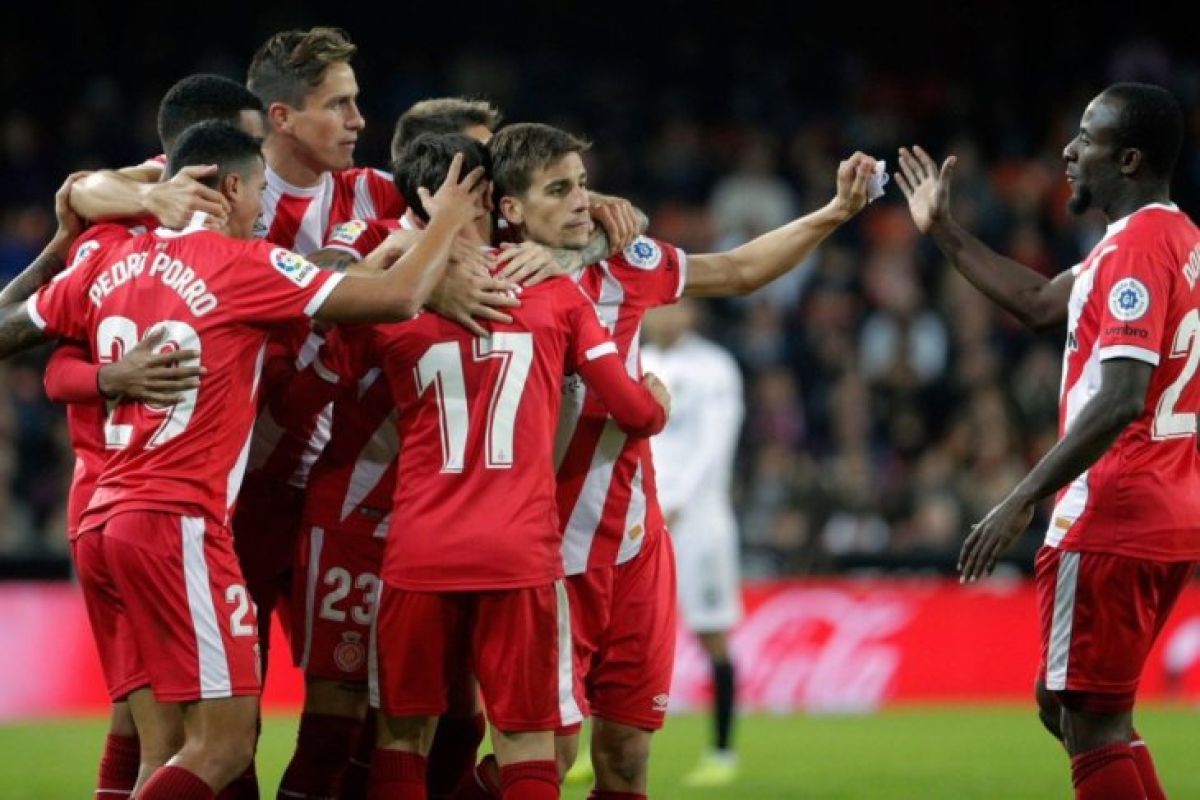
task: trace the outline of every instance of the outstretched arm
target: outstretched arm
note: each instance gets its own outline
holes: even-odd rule
[[[684,294],[695,297],[722,297],[748,294],[778,278],[806,259],[831,233],[858,213],[867,204],[867,184],[875,168],[875,158],[857,152],[839,165],[837,177],[837,196],[824,207],[727,252],[689,256]]]
[[[72,209],[87,220],[99,221],[151,214],[166,227],[180,229],[186,226],[198,210],[222,221],[228,212],[228,204],[221,193],[199,182],[198,179],[215,173],[216,166],[187,166],[169,180],[163,182],[144,180],[149,175],[134,171],[120,171],[104,170],[92,173],[74,186],[70,199]]]
[[[1036,271],[997,253],[959,225],[950,214],[950,190],[956,158],[949,156],[940,168],[922,148],[915,146],[913,152],[904,147],[900,151],[900,170],[895,177],[906,198],[914,221],[921,233],[929,235],[954,268],[991,300],[1012,314],[1027,327],[1038,329],[1062,323],[1067,319],[1069,297],[1074,279],[1070,271],[1063,272],[1051,280]]]

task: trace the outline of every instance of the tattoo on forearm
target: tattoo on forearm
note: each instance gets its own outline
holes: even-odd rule
[[[341,251],[329,249],[322,249],[311,254],[307,259],[319,267],[343,273],[353,265],[358,263],[358,259],[352,255]]]
[[[4,358],[29,348],[44,341],[45,337],[43,333],[31,320],[23,304],[15,304],[0,309],[0,358]]]
[[[22,303],[35,293],[39,288],[49,282],[52,277],[64,269],[65,263],[59,254],[46,250],[0,291],[0,306],[10,306]]]

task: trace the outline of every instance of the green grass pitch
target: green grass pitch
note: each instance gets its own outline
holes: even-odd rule
[[[708,722],[699,716],[675,716],[654,742],[650,796],[664,800],[824,798],[848,800],[852,798],[1006,798],[1067,798],[1071,797],[1067,757],[1040,727],[1031,707],[912,707],[868,716],[753,716],[742,720],[736,734],[742,761],[740,777],[734,785],[725,789],[684,790],[679,779],[694,764],[708,737]],[[106,722],[100,719],[76,719],[0,727],[0,797],[4,800],[54,800],[89,797]],[[1169,794],[1174,797],[1200,797],[1200,771],[1195,766],[1197,711],[1181,706],[1159,706],[1140,711],[1137,724],[1152,747]],[[265,798],[274,796],[274,787],[290,753],[295,721],[282,716],[267,719],[260,749],[259,772]],[[586,789],[568,786],[564,798],[585,798]]]

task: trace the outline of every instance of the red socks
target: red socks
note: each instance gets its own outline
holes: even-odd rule
[[[451,796],[451,800],[500,800],[503,791],[500,782],[499,768],[494,755],[490,754],[482,759],[474,769],[463,777]]]
[[[419,754],[401,751],[376,748],[372,757],[368,790],[368,800],[427,800],[426,782],[427,778],[427,760]]]
[[[1143,800],[1146,796],[1133,756],[1130,743],[1119,743],[1087,751],[1072,758],[1071,767],[1076,800]]]
[[[100,762],[96,793],[116,800],[131,793],[136,783],[140,764],[140,748],[138,736],[122,736],[109,733],[106,739],[105,746]]]
[[[1166,795],[1159,778],[1150,751],[1135,728],[1132,733],[1132,739],[1131,744],[1133,759],[1146,794],[1147,800],[1166,800]]]
[[[525,761],[500,767],[500,779],[503,790],[502,799],[507,800],[558,800],[560,796],[557,767],[555,760]]]
[[[328,798],[336,794],[342,776],[359,736],[362,723],[359,719],[333,715],[304,713],[301,717],[295,752],[281,780],[279,790],[294,798]]]
[[[593,789],[589,795],[587,800],[647,800],[647,795],[643,794],[627,792],[612,791]]]
[[[183,768],[174,766],[163,766],[157,770],[141,789],[138,796],[139,800],[215,800],[215,794],[207,784],[193,773]]]
[[[260,796],[256,772],[255,763],[251,762],[246,771],[216,795],[217,800],[260,800]]]
[[[439,720],[428,760],[428,789],[431,800],[448,800],[465,777],[469,777],[476,763],[479,746],[483,739],[487,727],[482,713],[467,717],[443,716]]]
[[[369,708],[361,729],[355,749],[349,759],[342,776],[338,800],[367,800],[369,773],[372,755],[374,751],[377,734],[376,711]]]

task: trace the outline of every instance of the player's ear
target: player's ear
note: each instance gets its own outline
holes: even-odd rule
[[[280,102],[272,102],[268,108],[266,114],[271,130],[281,132],[290,133],[292,126],[292,108],[287,104]]]
[[[1144,158],[1142,151],[1136,148],[1125,148],[1120,153],[1119,158],[1120,170],[1123,175],[1134,175],[1143,164]]]
[[[231,170],[221,179],[220,188],[221,193],[228,199],[232,201],[236,200],[246,187],[246,183],[240,174],[236,170]]]
[[[503,217],[509,224],[518,226],[524,223],[523,205],[519,199],[511,195],[502,195],[499,200],[498,207],[500,212]]]

